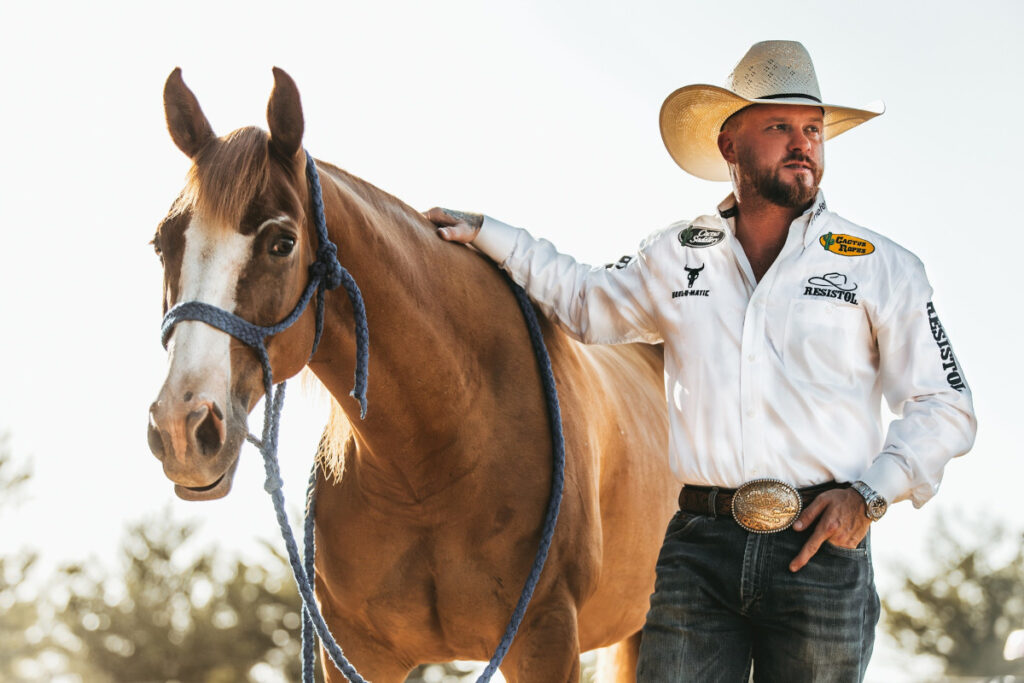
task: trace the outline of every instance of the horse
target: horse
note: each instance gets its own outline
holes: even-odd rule
[[[288,329],[268,339],[267,348],[275,382],[309,369],[333,397],[331,418],[322,438],[316,480],[316,596],[324,617],[347,656],[364,677],[377,683],[400,682],[419,663],[488,659],[503,633],[536,553],[552,479],[552,447],[540,375],[514,294],[494,264],[471,249],[444,242],[422,214],[374,186],[326,162],[314,160],[321,179],[328,234],[363,294],[370,337],[368,413],[360,420],[359,405],[347,396],[354,375],[356,343],[351,304],[345,296],[327,295],[321,343],[310,358],[316,324],[312,306]],[[677,485],[668,467],[662,348],[654,345],[584,346],[541,314],[540,322],[559,392],[566,452],[564,497],[545,568],[501,670],[510,683],[579,681],[581,651],[608,647],[601,666],[607,681],[634,681],[638,646],[665,524],[674,510]],[[177,68],[165,82],[164,101],[169,136],[192,161],[184,188],[157,229],[153,244],[163,264],[163,312],[180,302],[202,300],[259,325],[272,325],[289,313],[305,287],[316,244],[302,142],[304,119],[298,89],[290,76],[276,67],[267,110],[268,132],[249,126],[218,138]],[[228,494],[247,430],[247,415],[264,395],[260,361],[249,347],[203,322],[183,321],[170,334],[168,375],[149,411],[149,444],[180,499],[213,500]],[[329,663],[323,666],[327,680],[345,680]]]

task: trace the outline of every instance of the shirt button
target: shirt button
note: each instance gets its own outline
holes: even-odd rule
[[[752,408],[748,408],[746,411],[746,415],[749,417],[753,417],[754,413],[754,411]]]
[[[755,354],[748,354],[746,359],[750,362],[755,362],[756,358]]]

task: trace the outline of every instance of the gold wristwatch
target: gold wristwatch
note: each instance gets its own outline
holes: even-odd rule
[[[885,513],[887,509],[888,503],[884,497],[862,481],[857,480],[851,484],[851,488],[861,495],[864,499],[866,504],[866,516],[873,521],[878,521]]]

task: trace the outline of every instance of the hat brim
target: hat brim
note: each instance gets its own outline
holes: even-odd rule
[[[818,107],[824,110],[824,136],[826,140],[834,137],[883,113],[884,105],[880,102],[861,109],[821,103],[802,98],[747,99],[727,89],[713,85],[699,84],[682,87],[670,94],[663,103],[660,114],[661,135],[668,152],[679,166],[692,175],[712,181],[730,181],[728,166],[719,151],[717,141],[721,127],[728,118],[741,109],[754,104],[783,104]]]

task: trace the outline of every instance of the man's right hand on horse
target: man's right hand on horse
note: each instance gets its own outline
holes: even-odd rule
[[[483,222],[483,214],[468,213],[435,207],[427,211],[424,216],[438,227],[437,233],[443,240],[464,243],[470,243],[478,234]]]

